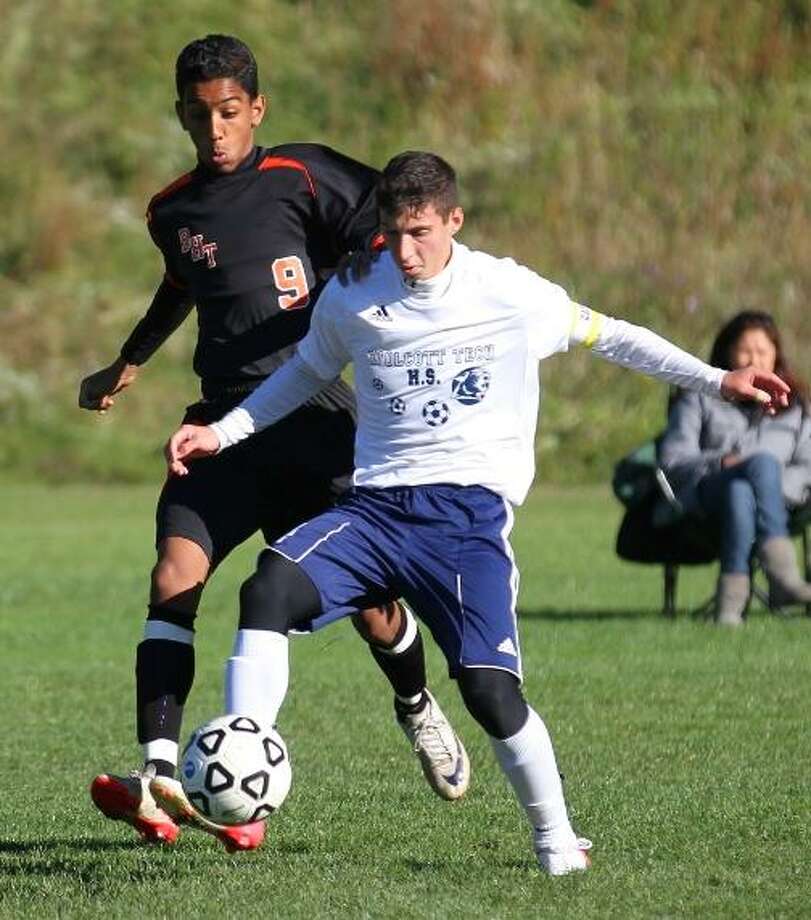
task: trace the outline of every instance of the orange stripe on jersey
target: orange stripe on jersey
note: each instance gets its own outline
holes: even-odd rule
[[[151,221],[151,214],[153,206],[158,202],[174,193],[176,191],[184,187],[192,181],[193,177],[193,173],[189,172],[182,175],[152,197],[147,208],[146,217],[147,221]]]
[[[305,164],[297,160],[290,158],[274,156],[266,156],[258,166],[259,170],[264,171],[276,168],[288,168],[297,170],[304,173],[308,183],[310,191],[313,197],[316,197],[316,191],[314,183],[310,174]]]

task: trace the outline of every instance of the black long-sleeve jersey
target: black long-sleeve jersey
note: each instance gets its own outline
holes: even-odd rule
[[[199,165],[152,198],[147,215],[149,230],[165,261],[165,276],[149,309],[121,349],[127,363],[142,364],[182,322],[196,303],[198,316],[198,339],[194,356],[194,369],[201,378],[203,396],[213,399],[250,391],[290,357],[294,344],[306,334],[314,304],[330,269],[334,268],[342,254],[366,245],[375,232],[378,221],[375,193],[376,171],[327,147],[314,144],[287,144],[271,148],[257,147],[233,174],[213,174]],[[346,402],[339,385],[333,385],[335,399],[323,394],[331,404]]]

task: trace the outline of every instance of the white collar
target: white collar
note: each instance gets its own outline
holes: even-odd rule
[[[437,274],[427,279],[422,280],[416,279],[407,279],[401,275],[402,282],[410,298],[427,299],[435,299],[444,295],[449,288],[459,259],[457,252],[458,246],[454,240],[452,240],[451,256],[443,269]]]

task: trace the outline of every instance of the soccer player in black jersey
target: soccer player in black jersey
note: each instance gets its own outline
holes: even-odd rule
[[[231,409],[288,359],[307,330],[313,306],[328,274],[345,254],[369,247],[376,230],[375,170],[316,144],[288,144],[268,149],[254,145],[254,133],[265,113],[254,56],[240,40],[213,34],[186,46],[176,60],[177,116],[196,148],[198,165],[152,198],[147,215],[150,234],[164,257],[165,273],[149,308],[123,346],[118,360],[81,381],[79,405],[104,412],[113,406],[115,395],[134,383],[139,369],[196,306],[199,331],[193,367],[201,379],[202,400],[187,408],[184,420],[207,424]],[[136,656],[137,729],[144,756],[144,768],[126,777],[100,774],[90,787],[93,800],[107,817],[128,822],[149,841],[174,842],[180,829],[153,801],[147,785],[152,776],[175,777],[182,710],[194,678],[194,619],[207,578],[230,551],[260,529],[269,542],[328,507],[348,484],[352,470],[355,397],[339,379],[295,413],[240,449],[195,464],[192,476],[169,478],[162,491],[156,513],[157,562],[153,570],[147,622]],[[454,800],[464,793],[468,780],[464,750],[427,688],[422,642],[412,615],[396,603],[358,613],[355,624],[394,689],[397,719],[419,756],[426,778],[441,797]],[[251,647],[235,647],[227,667],[242,672],[274,634],[261,628],[240,631]],[[216,833],[229,849],[253,849],[262,842],[263,823],[221,830]]]

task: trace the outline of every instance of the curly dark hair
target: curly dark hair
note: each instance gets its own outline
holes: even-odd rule
[[[713,344],[710,356],[710,365],[730,370],[734,346],[745,332],[754,329],[763,330],[776,349],[775,373],[783,379],[791,388],[791,401],[799,399],[807,405],[809,401],[809,387],[806,381],[794,372],[787,361],[780,334],[775,321],[770,314],[760,311],[742,311],[728,320],[718,333]]]
[[[249,47],[239,39],[232,36],[211,34],[193,41],[184,47],[177,58],[175,74],[178,98],[182,100],[185,89],[190,84],[219,79],[233,79],[244,89],[251,99],[258,97],[258,70],[255,58]]]

